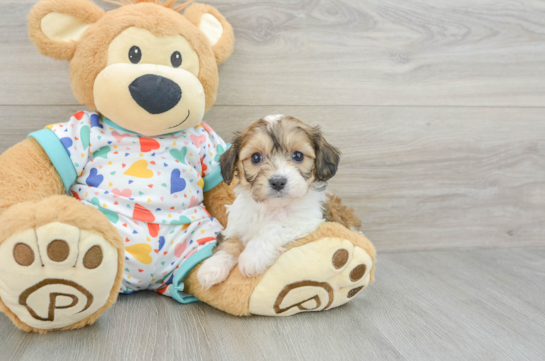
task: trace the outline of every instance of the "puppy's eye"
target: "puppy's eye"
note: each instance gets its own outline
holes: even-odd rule
[[[256,165],[262,162],[263,158],[261,154],[259,153],[255,153],[251,156],[251,160],[252,164]]]
[[[300,151],[295,151],[292,155],[292,159],[297,162],[302,162],[304,160],[304,156],[303,153],[299,152]]]
[[[140,62],[142,55],[141,49],[137,46],[132,46],[129,51],[128,56],[131,63],[136,64]]]
[[[182,63],[182,57],[179,51],[175,51],[171,56],[171,63],[174,68],[175,68],[179,67]]]

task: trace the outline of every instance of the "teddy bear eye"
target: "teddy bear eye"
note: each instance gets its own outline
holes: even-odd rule
[[[131,63],[136,64],[140,62],[142,55],[141,49],[137,46],[132,46],[129,51],[128,56]]]
[[[182,57],[179,51],[175,51],[171,56],[171,63],[174,68],[175,68],[179,67],[182,63]]]

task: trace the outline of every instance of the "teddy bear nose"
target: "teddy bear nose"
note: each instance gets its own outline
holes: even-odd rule
[[[158,114],[166,112],[176,106],[179,102],[182,96],[182,90],[175,82],[167,78],[161,76],[150,74],[146,74],[135,79],[129,86],[129,90],[133,99],[137,102],[138,105],[151,114]]]

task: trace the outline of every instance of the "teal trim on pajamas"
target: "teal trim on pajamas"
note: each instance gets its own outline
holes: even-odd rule
[[[126,129],[120,126],[111,120],[107,118],[103,117],[101,117],[102,122],[107,125],[111,127],[119,130],[125,132],[129,132],[134,134],[138,134],[140,136],[145,137],[147,137],[136,132],[129,130]],[[186,129],[178,131],[159,135],[160,136],[166,136],[179,133],[185,131],[185,130]]]
[[[171,287],[170,293],[172,297],[180,303],[185,304],[194,302],[199,301],[196,297],[189,295],[183,295],[179,294],[184,290],[184,284],[182,281],[193,268],[202,261],[212,256],[213,252],[213,248],[216,246],[216,242],[214,241],[201,249],[192,255],[179,267],[174,276]]]
[[[223,179],[220,166],[218,165],[219,166],[207,176],[203,177],[204,183],[203,192],[205,192],[209,191],[214,188],[218,185],[223,181]],[[231,143],[226,143],[226,150],[230,148],[231,147]]]
[[[203,177],[204,183],[203,192],[207,192],[214,188],[223,181],[223,177],[222,176],[220,167],[218,166],[216,169],[207,176]]]
[[[113,128],[120,130],[124,132],[129,132],[135,134],[139,134],[132,131],[130,131],[118,125],[109,119],[104,117],[101,117],[102,122]]]
[[[66,149],[54,132],[51,130],[46,128],[29,134],[28,137],[34,138],[41,146],[49,157],[62,180],[66,191],[68,191],[70,187],[77,179],[77,172]]]

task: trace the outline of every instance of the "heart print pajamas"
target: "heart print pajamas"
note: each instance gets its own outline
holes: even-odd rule
[[[218,234],[222,229],[221,223],[209,215],[203,204],[203,193],[217,186],[222,180],[219,164],[219,157],[227,148],[226,144],[206,123],[174,133],[155,137],[145,137],[122,128],[111,121],[93,112],[78,112],[66,123],[54,124],[29,135],[39,142],[50,158],[70,194],[86,205],[95,207],[103,213],[117,229],[125,242],[125,272],[120,292],[131,293],[138,290],[151,289],[170,296],[172,279],[177,272],[188,273],[192,266],[211,255]],[[175,299],[195,300],[182,294]]]

